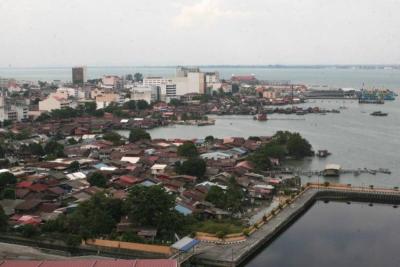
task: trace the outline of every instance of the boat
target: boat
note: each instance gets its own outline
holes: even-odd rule
[[[264,113],[260,113],[262,114],[257,114],[256,117],[254,117],[256,120],[261,121],[267,121],[267,115]]]
[[[375,111],[369,114],[372,116],[387,116],[388,114],[389,113],[385,113],[381,111]]]
[[[327,150],[318,150],[317,152],[317,156],[321,158],[324,158],[332,154]]]

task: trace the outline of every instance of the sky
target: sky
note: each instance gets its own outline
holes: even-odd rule
[[[212,0],[0,0],[0,67],[27,67],[72,66],[76,65],[99,66],[227,65],[310,64],[400,64],[400,0]]]

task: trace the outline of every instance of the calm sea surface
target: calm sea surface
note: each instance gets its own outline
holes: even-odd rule
[[[400,266],[400,255],[398,251],[400,236],[400,210],[389,205],[375,204],[371,207],[366,203],[354,203],[348,204],[340,202],[318,202],[309,210],[293,225],[245,265],[251,267],[277,266],[284,267],[300,266],[317,267],[358,266],[371,267]]]

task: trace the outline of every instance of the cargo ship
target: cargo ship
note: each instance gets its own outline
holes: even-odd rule
[[[398,95],[394,92],[390,90],[386,89],[382,89],[368,90],[362,89],[360,93],[359,99],[359,103],[376,104],[384,104],[384,101],[391,101],[395,100]]]
[[[373,91],[361,90],[361,92],[359,98],[359,103],[364,104],[384,104],[384,97],[381,95],[376,92],[378,91]]]

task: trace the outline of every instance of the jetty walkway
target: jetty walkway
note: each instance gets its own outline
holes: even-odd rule
[[[322,184],[309,184],[294,200],[294,201],[283,208],[267,222],[245,240],[239,243],[218,245],[216,244],[200,244],[193,256],[191,260],[196,263],[205,265],[218,266],[237,266],[249,259],[253,255],[262,247],[276,237],[308,209],[313,205],[316,200],[337,200],[358,201],[386,203],[395,205],[400,204],[400,191],[396,188],[391,189],[385,188],[361,187],[352,187],[349,185],[334,185],[326,186]]]

